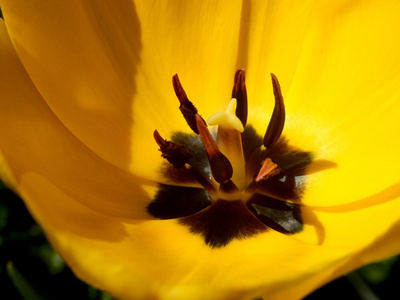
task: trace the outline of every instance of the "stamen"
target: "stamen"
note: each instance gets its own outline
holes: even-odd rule
[[[280,85],[276,76],[271,73],[273,88],[275,99],[275,105],[274,110],[263,141],[264,147],[268,148],[272,147],[278,140],[283,130],[285,121],[285,108],[281,92]]]
[[[208,191],[212,198],[217,198],[217,188],[213,185],[212,181],[206,178],[194,168],[191,166],[189,166],[186,168],[191,175],[197,180],[197,182],[201,185]]]
[[[198,115],[198,111],[191,101],[188,98],[181,84],[177,74],[176,73],[173,77],[173,87],[176,95],[180,102],[180,106],[179,108],[185,119],[190,128],[197,134],[199,134],[197,128],[195,115]],[[199,116],[205,125],[207,126],[205,121]]]
[[[218,125],[210,133],[204,120],[198,115],[198,111],[188,98],[180,82],[177,74],[172,77],[174,90],[180,102],[180,109],[187,123],[196,134],[180,132],[173,133],[171,142],[163,139],[156,129],[153,134],[162,154],[172,165],[163,164],[161,170],[170,183],[160,184],[152,202],[148,205],[147,210],[152,216],[162,219],[179,218],[179,223],[187,226],[192,233],[201,235],[204,239],[205,244],[213,248],[224,247],[233,239],[244,239],[272,229],[285,234],[293,234],[301,231],[303,227],[301,198],[305,188],[306,167],[312,162],[312,155],[290,146],[285,138],[281,136],[285,121],[285,108],[279,82],[275,75],[271,73],[275,104],[269,125],[263,138],[259,136],[251,125],[247,125],[247,93],[245,83],[245,70],[236,70],[231,100],[226,111],[215,114],[209,118],[208,125]]]
[[[153,134],[154,138],[156,142],[159,146],[162,153],[162,157],[164,158],[176,168],[181,168],[185,166],[185,165],[193,156],[183,145],[177,144],[173,142],[163,139],[156,129]]]
[[[234,84],[232,92],[232,98],[238,99],[237,100],[236,116],[241,120],[243,127],[245,127],[247,122],[247,115],[248,111],[247,100],[247,93],[245,83],[245,71],[244,69],[240,69],[236,71],[234,79]]]
[[[208,157],[211,169],[213,175],[215,180],[219,183],[225,182],[231,178],[233,173],[233,169],[231,164],[224,154],[222,154],[218,148],[216,143],[208,130],[201,117],[196,113],[195,118],[197,123],[197,127]]]
[[[232,180],[227,180],[227,181],[220,184],[219,191],[222,193],[224,193],[224,197],[221,198],[224,198],[226,200],[230,200],[226,198],[229,198],[237,200],[241,196],[234,198],[236,197],[226,197],[227,195],[225,194],[236,194],[240,191],[239,190]]]
[[[261,168],[257,176],[256,177],[255,181],[258,182],[262,179],[266,179],[275,175],[279,173],[281,171],[280,170],[277,164],[273,163],[271,159],[270,158],[266,158],[263,163]]]

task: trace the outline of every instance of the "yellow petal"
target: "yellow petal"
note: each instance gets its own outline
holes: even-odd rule
[[[153,141],[150,138],[154,129],[158,130],[162,136],[170,137],[172,132],[179,131],[191,132],[178,109],[179,103],[173,91],[172,84],[172,75],[178,73],[181,82],[190,100],[195,104],[200,114],[206,118],[217,111],[223,110],[230,99],[238,49],[239,30],[241,14],[241,1],[200,1],[195,3],[186,1],[166,1],[156,2],[155,8],[146,1],[136,1],[136,7],[141,26],[142,46],[140,70],[136,78],[138,88],[136,97],[133,106],[133,112],[135,123],[132,133],[132,153],[131,170],[137,174],[150,178],[159,167],[160,159]],[[141,155],[145,152],[146,156]]]
[[[311,15],[315,13],[314,8],[316,1],[305,0],[295,4],[291,1],[282,0],[284,1],[244,1],[244,9],[242,13],[241,42],[241,50],[238,60],[238,68],[246,68],[246,83],[248,91],[249,107],[249,116],[256,115],[260,115],[262,108],[266,107],[272,111],[273,105],[273,97],[270,74],[273,73],[277,75],[283,91],[286,91],[290,85],[297,68],[298,59],[303,47],[304,38],[307,33],[308,25]],[[264,125],[259,128],[264,128],[269,117],[268,113],[263,115],[264,121]],[[323,2],[327,9],[333,6],[334,2]]]
[[[114,164],[125,168],[128,160],[131,169],[150,177],[159,162],[150,150],[152,126],[164,115],[170,116],[157,128],[168,130],[184,121],[176,121],[169,99],[164,96],[168,83],[163,76],[176,66],[186,89],[195,91],[193,95],[203,100],[198,107],[213,112],[223,108],[224,103],[218,102],[226,90],[230,91],[233,71],[206,87],[198,83],[199,73],[210,74],[210,79],[220,77],[221,64],[232,68],[233,55],[222,56],[222,51],[213,53],[214,46],[220,51],[224,42],[215,40],[220,36],[213,26],[227,30],[227,46],[235,44],[239,18],[252,19],[234,5],[230,16],[204,22],[204,14],[231,10],[226,3],[195,6],[188,2],[162,4],[151,10],[142,3],[136,5],[137,18],[143,27],[141,60],[137,67],[136,90],[132,113],[135,126],[132,132],[133,158],[107,156],[103,145],[107,138],[102,135],[98,144],[72,125],[71,129],[90,149],[81,144],[63,125],[46,106],[35,98],[41,99],[34,88],[10,89],[5,92],[14,102],[17,98],[23,107],[7,104],[6,108],[16,114],[2,115],[9,124],[24,131],[6,135],[3,142],[25,136],[36,136],[40,142],[13,143],[3,156],[15,178],[15,186],[47,233],[50,239],[79,277],[122,298],[193,299],[193,295],[208,299],[254,298],[262,294],[268,299],[299,298],[323,283],[361,265],[400,252],[400,242],[392,237],[398,235],[399,187],[392,172],[366,178],[365,157],[371,168],[385,171],[398,170],[394,155],[399,148],[399,143],[377,139],[395,134],[397,85],[395,64],[390,65],[383,59],[373,63],[370,70],[390,75],[375,83],[364,73],[354,86],[343,71],[361,75],[350,68],[354,60],[365,61],[368,53],[376,56],[381,49],[393,60],[397,49],[388,50],[387,36],[360,58],[355,54],[347,58],[348,51],[341,52],[344,34],[347,47],[359,51],[361,46],[370,46],[362,35],[355,45],[350,43],[358,34],[371,31],[370,19],[379,29],[371,35],[377,38],[379,30],[389,29],[394,22],[394,8],[381,3],[375,8],[364,2],[353,23],[347,14],[352,11],[353,3],[345,10],[333,13],[323,7],[311,8],[308,4],[299,8],[283,2],[253,5],[251,12],[259,23],[265,11],[289,13],[263,20],[268,24],[280,24],[259,29],[254,41],[270,28],[292,33],[291,37],[306,37],[303,44],[284,43],[284,35],[277,40],[275,53],[289,45],[294,46],[293,55],[289,49],[283,55],[290,62],[300,61],[283,72],[290,83],[282,84],[288,104],[288,117],[292,118],[285,131],[294,145],[316,152],[317,158],[336,162],[338,168],[312,174],[305,200],[309,204],[338,206],[325,209],[318,207],[305,208],[305,229],[299,234],[288,236],[272,231],[247,239],[234,241],[222,249],[209,249],[200,236],[194,235],[176,221],[139,221],[113,217],[93,204],[94,199],[119,199],[138,189],[133,185],[130,191],[128,185],[134,182],[93,154],[92,149]],[[29,58],[18,38],[13,38],[23,62],[43,95],[55,102],[51,104],[65,125],[71,116],[62,117],[61,106],[44,82],[56,74],[41,56],[45,43],[41,40],[37,47],[27,33],[33,55],[42,65]],[[29,32],[24,19],[44,25],[64,23],[41,16],[47,21],[43,23],[32,14],[33,8],[22,13],[10,1],[5,7],[5,15],[16,34],[19,25]],[[100,175],[88,183],[80,179],[92,178],[83,175],[73,179],[70,166],[86,167],[86,160],[90,174]],[[45,152],[61,169],[48,164],[34,146],[49,145],[54,154]],[[366,125],[379,123],[383,112],[391,118],[385,123],[391,131],[382,133],[382,127],[372,129]],[[20,81],[21,65],[12,72],[12,64],[5,67],[10,77]],[[319,26],[332,18],[337,22],[325,41],[326,28]],[[27,158],[18,161],[26,144],[37,162],[30,162]],[[386,146],[364,147],[370,129],[372,138]],[[250,113],[257,127],[266,119],[254,110]],[[379,100],[379,95],[388,99],[375,114],[369,114]],[[20,126],[19,122],[29,114],[39,123]],[[164,42],[169,62],[161,61],[160,49]],[[273,55],[265,65],[278,65],[278,55]],[[171,60],[174,44],[179,44],[177,60]],[[356,103],[348,112],[340,108],[355,99]],[[287,18],[302,15],[299,22],[281,22]],[[384,162],[384,168],[371,158],[371,152]],[[139,189],[138,204],[143,210],[143,195]],[[194,62],[199,62],[198,72],[188,69]],[[351,122],[361,116],[362,120],[350,129]],[[204,34],[192,35],[191,26]],[[64,83],[55,88],[54,96],[60,92]],[[232,18],[237,27],[226,26]],[[248,92],[255,94],[258,82]],[[214,37],[208,45],[206,33]],[[69,2],[63,9],[74,6],[76,2]],[[45,51],[55,63],[58,58]],[[118,194],[112,198],[113,183]],[[350,188],[349,179],[353,179],[354,190]],[[319,78],[319,67],[326,68]],[[355,166],[364,172],[353,173]],[[59,162],[58,153],[67,160]],[[341,65],[342,58],[347,60],[347,65]],[[386,70],[378,67],[384,61]],[[359,201],[352,204],[339,206],[339,204]],[[208,67],[208,59],[216,63]],[[258,74],[255,69],[248,78]],[[338,200],[331,195],[344,196]],[[171,32],[171,40],[164,37]],[[40,76],[40,68],[47,69]],[[187,86],[183,78],[189,78]],[[306,22],[311,15],[310,25]]]
[[[161,160],[155,144],[152,140],[152,132],[157,128],[163,136],[171,134],[172,130],[187,128],[177,108],[179,106],[172,89],[171,76],[178,72],[192,100],[202,102],[198,107],[206,116],[225,106],[224,99],[229,100],[238,48],[238,35],[241,13],[241,1],[218,2],[212,1],[202,1],[195,4],[187,1],[164,1],[151,4],[147,1],[129,1],[100,3],[96,1],[63,1],[53,4],[37,1],[26,3],[5,0],[1,3],[9,30],[21,60],[38,89],[58,118],[85,144],[105,159],[119,167],[132,170],[139,175],[154,179],[154,172]],[[203,22],[211,12],[214,17]],[[221,65],[227,71],[221,76]],[[203,78],[201,84],[197,78]]]
[[[400,43],[396,37],[400,34],[400,22],[396,13],[400,8],[398,1],[384,1],[377,3],[359,1],[346,7],[341,14],[323,13],[320,18],[331,20],[328,24],[335,24],[335,28],[311,28],[293,87],[288,96],[288,100],[293,99],[291,111],[294,116],[294,124],[313,124],[302,139],[315,149],[318,158],[334,161],[338,167],[313,175],[306,197],[310,204],[327,205],[340,204],[366,198],[398,183],[400,179],[397,171],[400,167],[400,161],[398,155],[400,144],[398,137],[400,106],[398,100],[400,96],[400,75],[399,60]],[[301,141],[295,137],[293,141],[300,145]]]
[[[287,120],[283,134],[288,137],[291,144],[304,150],[313,152],[319,169],[325,170],[308,175],[309,186],[304,197],[305,204],[321,206],[339,205],[364,199],[398,183],[400,179],[397,171],[400,167],[398,156],[400,145],[398,135],[400,108],[398,99],[400,95],[400,55],[400,43],[397,38],[400,33],[400,22],[396,12],[400,9],[398,1],[382,1],[378,3],[366,1],[353,1],[331,7],[322,3],[314,8],[296,65],[296,71],[289,87],[283,90],[286,106]],[[255,116],[257,128],[262,128],[261,124],[266,122],[264,117],[269,117],[261,103]],[[272,104],[272,91],[267,96]],[[281,83],[285,84],[276,73]]]
[[[261,295],[269,299],[298,299],[328,281],[364,264],[392,255],[400,251],[400,241],[393,237],[399,234],[400,228],[397,215],[390,212],[400,210],[400,199],[369,208],[342,212],[312,211],[307,208],[304,212],[306,225],[304,231],[291,237],[272,231],[251,238],[233,241],[224,248],[212,249],[205,245],[202,237],[192,234],[175,220],[159,221],[132,221],[112,217],[93,211],[70,198],[49,181],[37,174],[27,174],[22,179],[22,193],[35,217],[45,229],[48,236],[62,256],[80,278],[122,299],[251,299]],[[315,218],[324,225],[317,229]],[[48,197],[60,200],[48,203]]]
[[[142,185],[155,185],[151,182],[146,182],[117,168],[99,157],[79,141],[60,121],[50,109],[35,87],[25,71],[15,52],[2,21],[0,23],[0,55],[2,59],[2,67],[0,71],[0,86],[2,93],[2,105],[0,111],[0,119],[2,123],[0,127],[0,149],[3,166],[1,170],[7,181],[18,192],[21,187],[21,178],[29,173],[40,174],[76,200],[97,210],[111,214],[128,217],[147,218],[145,207],[149,199],[148,193],[142,189]],[[50,197],[49,201],[59,201]]]
[[[13,1],[2,1],[7,26],[21,60],[36,87],[60,121],[82,142],[105,159],[119,167],[127,169],[130,159],[130,144],[132,117],[131,111],[133,96],[136,90],[134,79],[139,61],[140,38],[138,21],[132,3],[124,1],[117,6],[110,2],[100,3],[96,1],[82,3],[78,1],[61,1],[56,4],[34,1],[27,3],[17,3]]]

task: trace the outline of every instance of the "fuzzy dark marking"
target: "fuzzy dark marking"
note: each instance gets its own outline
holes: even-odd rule
[[[172,135],[171,139],[173,142],[184,145],[187,150],[195,156],[191,159],[190,164],[198,171],[203,174],[208,178],[211,177],[211,169],[208,160],[206,151],[199,135],[192,134],[188,134],[181,132],[176,132]]]
[[[279,83],[275,75],[271,74],[275,101],[274,110],[264,138],[260,137],[252,126],[245,126],[247,121],[247,95],[244,70],[238,70],[235,75],[232,97],[237,99],[236,115],[245,127],[242,137],[246,176],[251,182],[245,189],[250,198],[245,202],[240,193],[231,179],[233,170],[229,160],[220,152],[203,119],[199,116],[196,108],[189,100],[181,84],[177,75],[173,75],[173,88],[180,102],[180,109],[186,121],[193,131],[201,136],[178,132],[173,135],[172,142],[162,139],[157,132],[155,138],[162,151],[164,156],[172,157],[172,165],[164,163],[161,170],[164,176],[176,185],[176,186],[161,184],[152,203],[147,208],[150,214],[161,219],[178,218],[180,223],[188,227],[191,232],[203,236],[205,243],[212,248],[225,247],[231,240],[247,238],[272,229],[288,235],[302,230],[301,196],[305,187],[303,175],[306,175],[306,168],[312,161],[311,153],[302,151],[288,145],[287,141],[281,135],[285,120],[285,109]],[[195,184],[204,188],[177,186],[186,183]],[[186,150],[194,156],[189,159],[182,154]],[[221,197],[235,197],[231,200],[219,199]],[[212,174],[215,181],[210,178]],[[263,149],[263,145],[268,149]]]
[[[303,227],[303,220],[302,220],[300,207],[298,205],[277,200],[270,197],[257,194],[254,194],[252,198],[246,203],[250,211],[264,224],[270,228],[282,233],[289,234],[296,233],[301,231]]]
[[[288,145],[288,141],[282,136],[277,143],[272,147],[266,150],[255,150],[246,163],[246,173],[253,178],[257,177],[260,167],[260,162],[267,158],[269,158],[280,167],[280,173],[265,180],[262,180],[257,183],[252,184],[251,189],[261,194],[268,195],[277,199],[284,200],[292,200],[299,201],[304,187],[302,180],[295,180],[295,178],[306,174],[306,168],[312,161],[312,154],[309,152],[305,152]]]
[[[289,145],[284,136],[272,147],[266,150],[258,150],[262,143],[262,139],[251,126],[246,126],[245,130],[242,135],[244,141],[243,146],[246,158],[246,171],[256,176],[263,160],[268,157],[280,164],[281,170],[279,174],[257,183],[254,189],[256,194],[246,203],[238,204],[239,200],[235,201],[218,200],[214,203],[207,191],[202,189],[163,185],[159,185],[159,190],[155,198],[148,208],[148,212],[155,217],[162,219],[181,218],[180,223],[188,227],[192,232],[203,236],[207,245],[214,248],[222,247],[228,244],[234,238],[242,239],[263,232],[271,228],[280,232],[289,234],[301,231],[302,227],[301,206],[291,203],[287,203],[281,200],[291,200],[300,202],[301,196],[304,186],[301,180],[295,180],[299,176],[304,175],[306,166],[312,162],[312,153],[302,151]],[[202,174],[211,173],[206,153],[198,135],[175,132],[170,140],[185,146],[194,156],[190,164],[195,165],[197,170],[201,170]],[[194,179],[190,173],[184,168],[178,169],[168,164],[163,171],[166,177],[177,182],[187,182]],[[254,224],[254,217],[259,222]]]
[[[247,125],[244,129],[243,133],[242,134],[242,142],[245,161],[249,160],[249,159],[253,153],[259,149],[263,144],[263,140],[261,136],[257,134],[257,133],[253,126],[249,125]]]
[[[198,188],[172,186],[163,184],[159,184],[159,188],[153,201],[148,205],[147,210],[154,217],[161,219],[168,219],[179,218],[195,214],[212,204],[212,200],[206,189]]]
[[[179,221],[182,225],[189,226],[190,232],[197,234],[201,234],[204,238],[206,244],[213,248],[217,248],[225,246],[233,239],[242,239],[250,237],[263,232],[267,231],[267,227],[262,223],[249,211],[244,203],[240,200],[228,201],[219,199],[206,209],[195,214],[181,219]]]
[[[183,145],[179,144],[163,139],[156,129],[153,134],[156,141],[160,148],[159,150],[162,152],[162,157],[166,159],[172,165],[177,168],[183,168],[188,161],[194,157]]]

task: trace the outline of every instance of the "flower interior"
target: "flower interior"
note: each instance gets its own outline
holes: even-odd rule
[[[312,154],[291,146],[282,134],[285,122],[285,108],[278,79],[271,73],[275,102],[275,106],[264,136],[260,136],[252,126],[247,123],[247,95],[245,83],[245,71],[240,69],[235,74],[231,100],[225,112],[218,112],[210,117],[207,122],[199,115],[197,110],[186,94],[177,75],[173,75],[173,86],[180,103],[180,110],[193,133],[176,132],[169,140],[163,139],[156,129],[153,136],[167,162],[161,168],[162,175],[172,184],[159,184],[157,193],[147,209],[152,216],[161,219],[178,219],[180,224],[187,226],[192,233],[201,235],[207,245],[213,248],[223,247],[235,239],[249,238],[269,230],[275,230],[284,234],[292,234],[300,232],[303,226],[301,197],[306,186],[306,168],[312,161]]]

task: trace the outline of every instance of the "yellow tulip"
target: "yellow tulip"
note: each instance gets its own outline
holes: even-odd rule
[[[58,2],[1,0],[4,19],[0,27],[0,85],[2,96],[0,115],[0,175],[7,185],[21,196],[53,245],[79,278],[121,299],[250,299],[261,296],[267,299],[296,299],[304,296],[325,283],[365,264],[400,253],[400,177],[399,173],[400,59],[400,3],[394,0],[318,1],[89,1],[67,0]],[[269,73],[276,74],[286,106],[286,121],[283,133],[290,146],[313,155],[302,186],[301,203],[294,203],[302,215],[302,227],[288,234],[265,225],[263,230],[214,244],[179,218],[159,219],[147,210],[160,191],[160,184],[176,184],[164,167],[172,168],[161,156],[153,136],[154,129],[169,141],[178,130],[188,136],[191,132],[180,112],[170,78],[177,73],[187,94],[205,119],[225,109],[231,97],[234,72],[245,68],[248,100],[248,124],[263,136],[274,107],[274,92]],[[282,166],[273,159],[265,161],[258,179],[266,183]],[[233,172],[241,165],[235,162]]]

